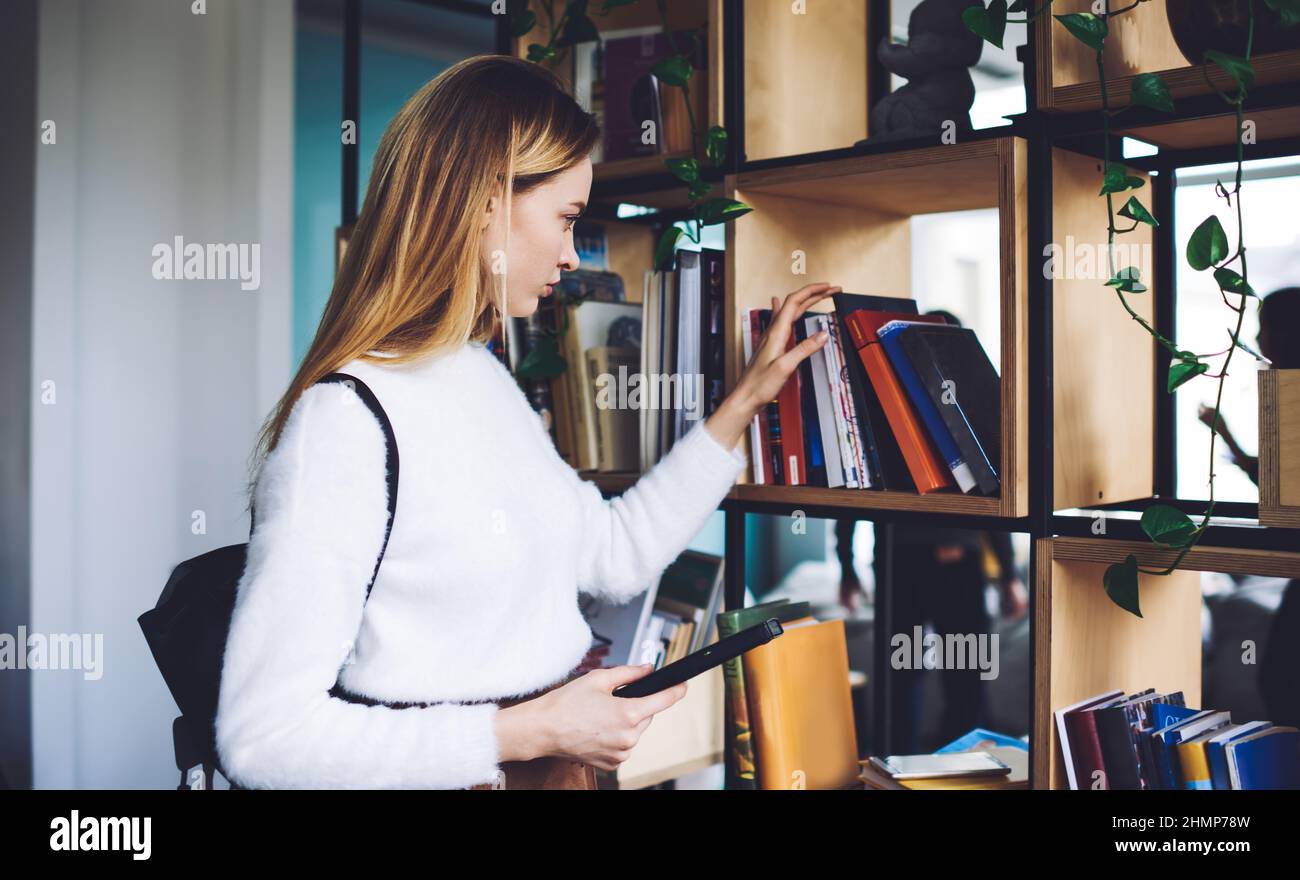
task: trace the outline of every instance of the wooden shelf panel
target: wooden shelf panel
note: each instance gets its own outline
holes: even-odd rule
[[[1300,370],[1260,370],[1258,376],[1260,415],[1259,428],[1260,446],[1259,467],[1260,487],[1259,522],[1265,526],[1300,528]]]
[[[791,504],[813,506],[838,507],[855,510],[899,510],[995,517],[1002,515],[1000,498],[964,495],[953,492],[942,492],[923,495],[905,492],[814,487],[788,487],[747,483],[734,486],[727,497],[743,502]]]
[[[1103,171],[1099,160],[1058,149],[1053,151],[1053,240],[1058,246],[1053,291],[1054,508],[1060,510],[1145,498],[1154,495],[1154,395],[1155,345],[1145,331],[1132,320],[1107,286],[1107,217],[1104,201],[1097,196]],[[1154,290],[1153,234],[1146,225],[1117,239],[1128,253],[1117,258],[1117,266],[1138,265],[1144,283]],[[1148,321],[1154,321],[1154,294],[1129,295],[1130,305]],[[1150,185],[1136,191],[1150,205]],[[1130,169],[1130,173],[1149,181],[1146,173]]]
[[[826,504],[960,512],[1016,517],[1027,514],[1027,423],[1028,387],[1026,150],[1024,140],[1008,137],[746,172],[727,177],[726,194],[755,208],[727,228],[727,387],[732,388],[744,367],[741,318],[748,308],[769,307],[772,295],[782,296],[810,281],[829,281],[853,293],[911,297],[911,216],[979,208],[996,208],[999,213],[999,257],[1002,267],[999,295],[1001,350],[989,353],[1001,376],[1003,493],[999,499],[952,497],[952,505],[935,495],[872,492],[842,496],[859,490],[832,490]],[[813,310],[830,312],[834,304],[825,301]],[[795,275],[796,254],[802,262],[803,275]],[[752,461],[748,431],[742,441]],[[747,473],[741,476],[742,487],[752,477]]]
[[[868,0],[839,0],[831,5],[810,3],[797,15],[788,2],[752,2],[744,4],[743,16],[745,160],[752,161],[852,146],[868,133],[868,48],[879,38],[868,32]]]
[[[1117,134],[1145,141],[1165,150],[1191,150],[1236,144],[1237,128],[1235,113],[1226,113],[1221,115],[1167,123],[1117,129]],[[1300,137],[1300,109],[1288,107],[1269,109],[1253,109],[1248,112],[1248,118],[1255,123],[1258,138],[1261,142]]]
[[[1214,93],[1206,83],[1200,66],[1191,64],[1175,43],[1170,29],[1164,0],[1152,0],[1112,20],[1104,58],[1111,107],[1128,106],[1132,80],[1138,73],[1159,73],[1165,80],[1174,99]],[[1044,74],[1038,78],[1038,104],[1041,109],[1068,112],[1090,111],[1102,106],[1094,52],[1075,39],[1049,14],[1037,20],[1037,66]],[[1253,59],[1257,86],[1300,80],[1300,50],[1259,55]],[[1090,11],[1093,0],[1055,0],[1052,15]],[[1215,67],[1210,78],[1220,89],[1232,89],[1230,78]],[[1234,141],[1230,132],[1227,143]]]

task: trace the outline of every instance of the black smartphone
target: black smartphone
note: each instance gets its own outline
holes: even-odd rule
[[[782,634],[783,628],[777,618],[770,618],[765,621],[707,646],[681,659],[650,673],[642,678],[614,689],[612,695],[622,697],[643,697],[674,686],[763,644]]]

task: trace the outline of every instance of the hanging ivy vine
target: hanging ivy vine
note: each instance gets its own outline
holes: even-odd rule
[[[1133,309],[1128,296],[1147,292],[1136,266],[1116,267],[1115,239],[1144,225],[1155,227],[1160,222],[1132,191],[1142,189],[1145,180],[1129,174],[1123,165],[1111,162],[1111,120],[1128,108],[1111,109],[1103,57],[1111,21],[1150,0],[1137,0],[1111,11],[1106,0],[1094,4],[1095,11],[1052,16],[1071,35],[1094,52],[1102,104],[1103,142],[1103,171],[1099,196],[1106,199],[1108,242],[1108,282],[1122,307],[1171,357],[1166,384],[1168,393],[1200,376],[1217,380],[1208,469],[1209,498],[1199,523],[1172,505],[1158,504],[1145,509],[1140,526],[1155,545],[1178,552],[1166,567],[1142,568],[1132,553],[1123,562],[1110,565],[1103,575],[1103,586],[1112,602],[1140,618],[1139,573],[1164,576],[1173,572],[1208,529],[1215,505],[1215,444],[1219,431],[1223,390],[1233,355],[1238,348],[1263,361],[1262,357],[1240,340],[1248,298],[1258,298],[1249,284],[1241,195],[1245,137],[1244,103],[1256,77],[1251,61],[1256,20],[1254,0],[1249,0],[1248,31],[1244,57],[1215,50],[1206,51],[1200,66],[1205,81],[1236,114],[1236,162],[1234,182],[1230,188],[1218,181],[1215,192],[1236,212],[1237,246],[1233,252],[1219,218],[1211,214],[1194,229],[1184,254],[1188,265],[1197,272],[1211,270],[1225,306],[1235,314],[1235,325],[1226,331],[1228,346],[1223,352],[1199,354],[1179,348]],[[1007,22],[1031,22],[1049,10],[1053,0],[1046,0],[1033,10],[1031,0],[992,0],[986,5],[974,5],[963,12],[963,20],[970,30],[1001,49]],[[1129,107],[1140,106],[1171,114],[1176,109],[1166,82],[1154,73],[1141,73],[1132,79]],[[1279,17],[1284,27],[1300,23],[1300,0],[1263,0]],[[1236,87],[1230,94],[1219,87],[1210,76],[1213,68],[1223,71]],[[1218,373],[1211,373],[1206,359],[1225,355]],[[1117,211],[1115,201],[1128,193],[1128,198]],[[1120,229],[1117,217],[1132,222]],[[1024,18],[1011,18],[1008,13],[1024,13]]]

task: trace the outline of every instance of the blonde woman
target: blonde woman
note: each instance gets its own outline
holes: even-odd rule
[[[683,697],[686,684],[643,698],[613,697],[613,688],[647,674],[650,666],[618,666],[571,677],[591,646],[591,633],[578,610],[578,591],[625,602],[649,586],[697,533],[747,462],[735,446],[760,404],[773,398],[800,361],[826,341],[812,338],[785,352],[793,318],[837,288],[811,284],[786,297],[754,359],[718,410],[691,428],[658,464],[620,497],[608,502],[563,460],[511,375],[484,345],[503,316],[528,316],[577,259],[571,231],[588,200],[598,128],[547,70],[519,59],[485,55],[453,65],[417,92],[394,117],[379,145],[363,207],[313,342],[260,436],[251,491],[257,515],[225,652],[216,728],[221,767],[239,788],[468,788],[492,784],[502,763],[554,756],[609,770],[624,762],[654,716]],[[400,453],[398,500],[389,542],[368,600],[365,593],[388,523],[384,435],[376,419],[347,385],[315,383],[333,370],[351,373],[370,386],[389,416]]]

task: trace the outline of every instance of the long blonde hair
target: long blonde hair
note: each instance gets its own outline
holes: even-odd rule
[[[289,387],[263,425],[253,456],[255,471],[275,447],[294,404],[310,385],[354,359],[396,364],[491,338],[506,311],[505,275],[492,272],[492,255],[483,253],[482,221],[491,196],[501,195],[508,250],[512,194],[524,194],[581,161],[595,145],[600,132],[593,116],[580,108],[554,74],[542,66],[509,56],[490,55],[468,58],[446,69],[414,94],[391,120],[378,145],[365,198],[314,338]],[[381,358],[368,353],[379,349],[394,356]]]

